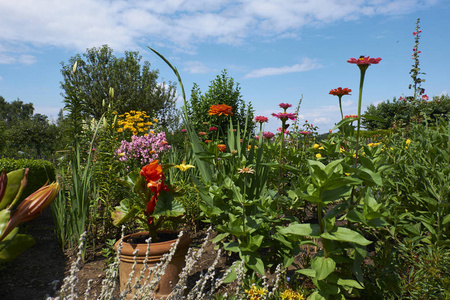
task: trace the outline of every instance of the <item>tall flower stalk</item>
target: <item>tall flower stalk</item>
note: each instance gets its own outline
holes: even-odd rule
[[[356,139],[356,152],[354,166],[356,169],[357,165],[359,146],[360,132],[361,116],[362,96],[365,74],[367,69],[371,64],[377,64],[383,59],[379,58],[370,58],[369,56],[365,57],[361,55],[358,59],[354,58],[350,58],[347,62],[355,64],[359,67],[360,71],[360,83],[359,87],[358,106],[357,132]]]
[[[414,59],[414,63],[410,72],[413,82],[414,83],[409,85],[409,89],[413,88],[414,89],[414,93],[413,100],[417,100],[418,96],[423,94],[426,91],[422,88],[421,87],[421,83],[426,81],[425,80],[418,77],[421,74],[425,75],[425,73],[421,72],[420,73],[420,68],[419,55],[422,51],[419,51],[419,46],[420,36],[422,32],[420,29],[419,22],[420,24],[420,18],[418,18],[416,22],[415,32],[414,30],[413,35],[415,38],[415,42],[413,50],[412,59]]]

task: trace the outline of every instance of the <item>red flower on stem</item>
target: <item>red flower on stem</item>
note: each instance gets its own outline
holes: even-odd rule
[[[288,113],[284,112],[282,113],[277,113],[279,114],[273,113],[272,112],[272,116],[273,116],[283,121],[287,121],[287,119],[295,120],[297,116],[296,115],[295,113]]]
[[[350,94],[352,91],[351,89],[347,88],[337,87],[339,88],[330,90],[329,94],[337,96],[350,95]]]
[[[268,122],[268,118],[264,116],[257,116],[254,118],[254,122],[259,123],[266,123]]]

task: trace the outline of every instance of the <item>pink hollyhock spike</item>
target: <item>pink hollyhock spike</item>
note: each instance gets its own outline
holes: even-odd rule
[[[418,34],[417,33],[415,30],[413,33],[414,36]]]

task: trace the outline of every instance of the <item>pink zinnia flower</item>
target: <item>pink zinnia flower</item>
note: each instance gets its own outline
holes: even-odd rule
[[[425,93],[422,97],[422,99],[426,101],[430,99],[429,98]]]
[[[355,58],[351,58],[346,62],[353,63],[359,65],[364,65],[377,64],[382,60],[380,57],[376,58],[370,58],[370,56],[365,57],[363,56],[362,56],[357,59]]]
[[[181,131],[184,133],[188,132],[187,131],[187,129],[182,129]]]
[[[267,122],[268,122],[268,118],[264,116],[256,116],[254,120],[254,122],[258,123],[262,123],[260,124]]]
[[[303,135],[308,135],[312,133],[309,131],[300,131],[299,133]]]
[[[286,129],[285,128],[284,134],[288,135],[289,133],[290,132]],[[276,130],[281,133],[282,132],[282,128],[280,127]]]
[[[211,127],[210,126],[209,131],[216,131],[219,129],[216,127]]]
[[[279,106],[280,107],[286,110],[287,109],[291,107],[292,107],[292,105],[288,103],[280,103]]]
[[[346,118],[356,118],[357,120],[358,116],[359,115],[347,115],[343,118],[345,119]]]
[[[274,134],[271,132],[263,132],[263,138],[269,139],[274,137]]]
[[[283,121],[286,121],[288,119],[295,120],[296,118],[296,114],[294,113],[288,113],[284,112],[282,113],[277,113],[279,114],[273,113],[272,112],[272,116],[273,116]]]

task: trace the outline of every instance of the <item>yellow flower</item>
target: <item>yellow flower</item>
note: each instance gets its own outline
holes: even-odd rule
[[[325,150],[326,149],[322,146],[321,146],[317,149],[321,150]]]
[[[254,285],[252,285],[250,289],[246,289],[245,292],[249,297],[250,300],[257,300],[262,299],[262,298],[267,292],[268,291],[264,288],[259,288]]]
[[[154,117],[153,122],[157,123],[158,121],[159,120],[155,118]]]
[[[303,300],[305,299],[303,295],[297,292],[290,290],[292,289],[286,289],[281,295],[281,299],[284,300]]]
[[[322,155],[318,153],[317,155],[316,153],[316,158],[318,159],[322,157]]]
[[[140,127],[144,127],[144,123],[137,123],[137,126]]]
[[[319,145],[318,144],[314,144],[313,148],[315,149],[319,148]]]
[[[124,131],[124,129],[122,128],[118,128],[117,131],[119,133]]]
[[[405,143],[408,145],[410,145],[411,141],[410,139],[407,139]]]
[[[175,165],[174,167],[179,169],[180,171],[184,172],[189,169],[191,168],[195,168],[195,166],[189,164],[185,164],[185,162],[183,162],[183,163],[179,165]]]
[[[340,148],[340,153],[344,153],[345,151],[345,149],[344,148]]]

